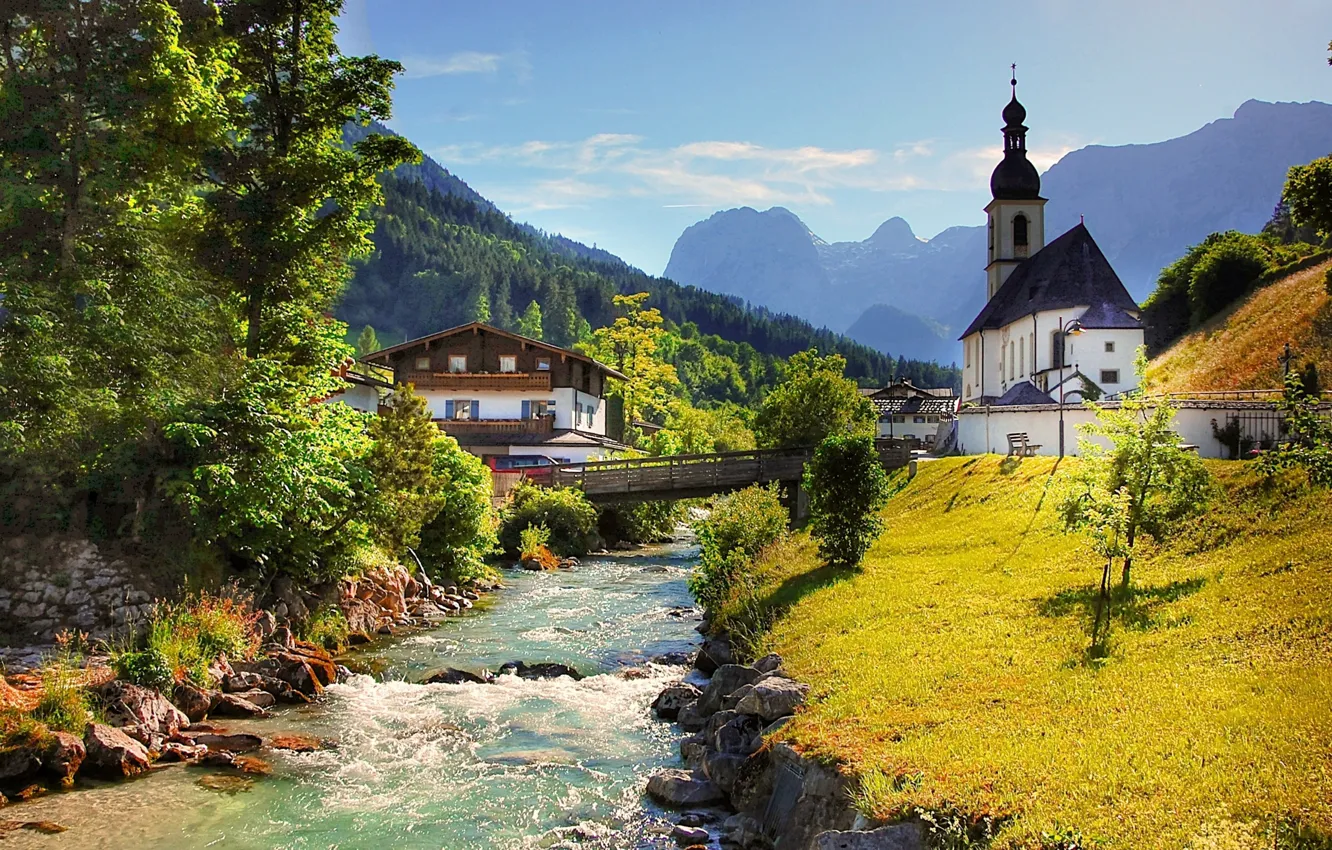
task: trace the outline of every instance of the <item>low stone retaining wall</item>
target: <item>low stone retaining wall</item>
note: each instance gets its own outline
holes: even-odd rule
[[[145,617],[158,591],[149,578],[126,560],[107,557],[95,544],[85,540],[33,540],[21,537],[9,541],[0,559],[0,641],[12,644],[51,643],[56,633],[66,629],[78,629],[96,637],[107,638],[122,630],[126,623]]]
[[[729,642],[723,637],[706,641],[695,662],[697,670],[683,681],[667,687],[652,705],[659,718],[676,721],[688,735],[679,743],[684,768],[663,771],[650,778],[646,793],[664,806],[684,810],[672,836],[683,846],[707,846],[716,830],[722,850],[924,850],[925,832],[920,822],[883,825],[868,822],[852,805],[853,780],[838,767],[813,761],[774,736],[804,703],[809,687],[786,676],[780,656],[770,655],[750,665],[733,664]],[[718,808],[734,814],[718,814]]]

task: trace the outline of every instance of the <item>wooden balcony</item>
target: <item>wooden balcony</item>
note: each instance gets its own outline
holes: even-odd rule
[[[418,390],[497,391],[548,391],[551,387],[551,372],[511,373],[475,373],[419,372],[403,372],[398,382],[413,384]]]
[[[507,434],[549,434],[553,432],[554,415],[546,415],[529,419],[498,419],[456,420],[434,419],[435,424],[446,433],[457,438],[472,435]]]

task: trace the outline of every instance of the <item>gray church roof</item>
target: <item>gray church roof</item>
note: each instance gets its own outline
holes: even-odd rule
[[[1012,387],[996,402],[994,406],[1058,404],[1053,398],[1027,381],[1021,381]]]
[[[1084,225],[1078,224],[1016,267],[960,338],[984,329],[998,329],[1014,321],[1039,311],[1069,309],[1082,305],[1104,305],[1108,308],[1137,312],[1139,308]]]
[[[1084,329],[1139,329],[1143,327],[1142,323],[1123,308],[1117,305],[1101,302],[1090,307],[1079,317],[1079,321]]]

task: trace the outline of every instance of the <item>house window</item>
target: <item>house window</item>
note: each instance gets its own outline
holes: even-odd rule
[[[448,371],[451,373],[467,373],[467,359],[466,355],[451,354],[448,358]]]
[[[479,419],[479,400],[472,400],[452,399],[445,402],[444,419],[454,421],[463,421]]]
[[[422,357],[417,357],[415,360],[415,368],[419,371],[429,371],[431,364],[430,358],[427,356]]]
[[[547,355],[546,357],[536,357],[536,369],[539,371],[549,371],[551,367],[551,363],[550,359]]]
[[[905,416],[897,415],[899,416],[893,416],[892,420],[894,424],[905,424]]]
[[[500,355],[499,360],[499,369],[501,373],[513,373],[517,372],[516,355]]]
[[[916,416],[912,418],[914,424],[924,424],[926,420],[924,416]]]
[[[1115,353],[1115,343],[1112,341],[1106,341],[1104,344],[1104,351],[1107,353]]]
[[[1119,370],[1100,370],[1100,384],[1119,384]]]

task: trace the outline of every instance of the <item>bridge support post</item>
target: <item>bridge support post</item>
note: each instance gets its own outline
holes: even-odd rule
[[[782,489],[785,503],[788,511],[789,523],[792,527],[796,527],[806,522],[810,516],[808,492],[802,487],[801,482],[797,481],[784,482]]]

